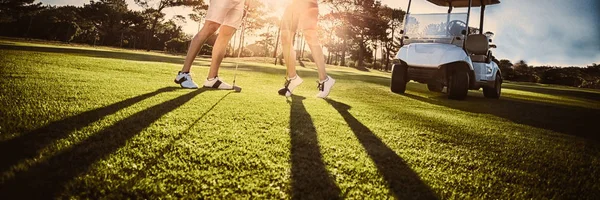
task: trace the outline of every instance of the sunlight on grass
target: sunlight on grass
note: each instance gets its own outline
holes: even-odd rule
[[[598,197],[600,173],[600,151],[594,121],[600,117],[597,92],[550,86],[524,86],[517,83],[506,84],[503,97],[498,100],[485,99],[479,91],[472,91],[464,102],[448,100],[444,94],[429,92],[425,85],[410,82],[405,96],[389,93],[389,74],[375,71],[367,72],[345,67],[328,67],[329,74],[338,80],[329,100],[315,99],[317,73],[311,63],[297,69],[306,82],[294,92],[299,96],[286,100],[275,93],[283,85],[284,67],[252,58],[226,58],[219,77],[231,83],[236,62],[240,62],[236,83],[244,88],[242,94],[225,91],[180,89],[171,81],[183,63],[183,57],[146,52],[4,41],[0,41],[0,101],[4,106],[0,107],[0,155],[3,159],[0,169],[0,198],[17,194],[24,198],[132,198],[194,198],[241,199],[252,198],[281,199],[337,196],[352,199],[414,198],[475,199],[571,198],[582,199]],[[209,60],[200,58],[193,68],[193,78],[199,83],[205,77]]]
[[[574,106],[586,108],[596,109],[600,110],[600,105],[597,101],[587,100],[583,98],[564,96],[553,95],[537,93],[510,89],[503,89],[503,95],[513,98],[521,100],[530,101],[536,101],[541,103],[552,104],[557,104],[561,105]]]

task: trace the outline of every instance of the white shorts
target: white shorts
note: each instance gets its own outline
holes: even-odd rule
[[[244,10],[244,0],[210,0],[210,2],[206,17],[206,20],[214,22],[223,25],[229,26],[237,29],[241,26]]]

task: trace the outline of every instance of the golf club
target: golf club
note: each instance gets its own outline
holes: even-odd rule
[[[243,44],[241,42],[240,44],[240,48],[238,52],[237,58],[236,65],[234,73],[234,76],[232,89],[236,92],[241,92],[242,88],[235,85],[236,81],[237,73],[239,65],[239,59],[240,59],[243,48]],[[244,34],[245,28],[245,23],[246,17],[245,14],[242,20],[242,28],[241,33]]]

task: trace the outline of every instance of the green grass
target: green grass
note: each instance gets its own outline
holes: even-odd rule
[[[242,59],[236,83],[244,88],[242,93],[201,89],[197,90],[180,89],[172,81],[184,57],[122,50],[0,40],[0,199],[69,198],[206,198],[228,199],[265,198],[285,199],[294,198],[317,199],[339,197],[353,199],[415,198],[470,199],[600,199],[600,153],[599,141],[600,95],[598,91],[542,85],[506,83],[501,100],[484,99],[481,91],[471,91],[466,101],[449,101],[444,94],[428,92],[424,84],[409,83],[406,95],[391,94],[388,87],[389,75],[385,73],[360,71],[348,68],[330,67],[329,72],[338,81],[329,100],[316,99],[316,72],[312,64],[298,70],[306,82],[297,89],[297,96],[287,99],[277,95],[285,72],[284,67],[261,63],[261,59]],[[205,77],[209,60],[199,58],[192,70],[198,83]],[[230,83],[234,73],[235,59],[226,59],[219,75]]]

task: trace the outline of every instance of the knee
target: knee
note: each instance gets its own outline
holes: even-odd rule
[[[305,31],[305,33],[304,35],[307,43],[311,46],[316,46],[320,45],[318,34],[317,35],[316,31]]]
[[[222,26],[219,32],[219,36],[225,37],[226,38],[230,38],[235,34],[236,30],[236,29],[224,26],[223,28]]]
[[[201,35],[211,35],[215,33],[220,26],[220,24],[210,21],[206,21],[202,28],[198,34],[196,34],[196,36]]]
[[[285,31],[287,32],[282,32],[281,37],[281,41],[283,45],[288,45],[292,44],[292,33]]]

